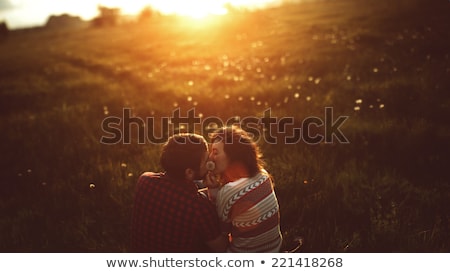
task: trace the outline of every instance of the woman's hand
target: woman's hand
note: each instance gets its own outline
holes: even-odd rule
[[[204,185],[210,189],[220,188],[220,181],[213,172],[209,171],[206,175],[204,180],[203,181]]]

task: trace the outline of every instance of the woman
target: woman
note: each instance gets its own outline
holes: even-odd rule
[[[218,129],[211,137],[212,141],[210,159],[215,163],[214,176],[210,176],[205,180],[209,189],[211,199],[215,201],[222,227],[222,231],[230,235],[230,243],[227,252],[279,252],[282,242],[280,228],[279,205],[274,191],[271,177],[263,167],[259,148],[249,135],[243,130],[235,127]],[[217,180],[215,176],[221,176]]]

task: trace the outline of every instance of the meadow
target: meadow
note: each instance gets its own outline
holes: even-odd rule
[[[193,108],[198,118],[216,117],[222,120],[262,117],[268,108],[273,118],[291,117],[298,129],[307,117],[326,118],[325,109],[332,108],[333,118],[348,117],[339,129],[349,142],[344,144],[337,138],[312,144],[303,141],[293,144],[265,141],[263,129],[259,141],[268,170],[273,175],[280,206],[284,248],[290,248],[297,236],[304,237],[303,252],[450,252],[450,192],[449,157],[450,75],[449,2],[444,0],[378,1],[341,0],[294,3],[257,11],[236,11],[224,16],[197,20],[172,16],[156,17],[144,22],[131,22],[116,26],[72,28],[39,28],[15,30],[0,42],[0,252],[128,252],[130,222],[135,184],[142,171],[159,171],[159,144],[139,142],[138,125],[131,126],[131,143],[101,144],[100,139],[107,135],[101,125],[107,117],[122,117],[126,108],[137,118],[153,117],[155,121],[172,116],[177,108],[183,117]],[[156,121],[148,130],[163,138],[171,135]],[[324,126],[313,126],[312,137],[324,132]],[[194,131],[207,135],[199,125]]]

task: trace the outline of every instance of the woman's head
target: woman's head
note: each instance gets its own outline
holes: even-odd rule
[[[237,127],[227,127],[216,130],[211,137],[211,151],[210,158],[216,163],[215,173],[223,173],[231,166],[237,164],[244,167],[249,175],[252,176],[256,175],[263,167],[263,162],[261,159],[262,155],[258,147],[247,132]]]

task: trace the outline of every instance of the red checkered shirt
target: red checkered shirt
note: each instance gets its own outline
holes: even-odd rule
[[[214,206],[210,201],[199,193],[194,183],[187,181],[180,181],[173,179],[162,173],[156,173],[148,172],[141,175],[138,181],[135,196],[131,232],[131,251],[136,252],[167,253],[208,252],[205,242],[217,238],[220,234],[219,220]]]

